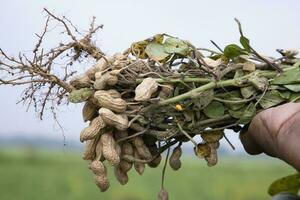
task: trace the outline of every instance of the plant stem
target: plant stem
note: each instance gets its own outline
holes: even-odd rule
[[[180,95],[161,101],[157,104],[162,105],[167,105],[171,103],[175,103],[191,97],[195,94],[201,93],[201,92],[217,88],[221,88],[231,86],[239,87],[243,86],[243,83],[246,83],[249,77],[254,76],[252,75],[269,78],[273,78],[280,73],[277,73],[279,72],[269,70],[271,71],[256,71],[238,78],[234,79],[225,80],[216,82],[210,82],[206,84],[194,89]],[[290,68],[285,68],[284,71],[292,70],[293,69],[298,68],[296,67],[288,67]]]
[[[208,83],[212,81],[212,79],[208,78],[191,77],[187,76],[186,77],[180,78],[167,78],[169,77],[163,78],[154,78],[154,80],[158,83],[178,83],[182,82],[189,83],[187,82],[204,83]],[[136,81],[137,83],[141,83],[144,79],[145,78],[137,78]]]

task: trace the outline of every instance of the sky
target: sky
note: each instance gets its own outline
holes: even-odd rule
[[[154,0],[150,1],[138,0],[111,0],[107,1],[95,0],[76,1],[72,0],[45,0],[41,1],[33,0],[1,0],[0,23],[0,47],[11,55],[17,55],[19,51],[31,51],[36,40],[35,33],[41,32],[45,19],[45,15],[42,11],[44,7],[59,15],[66,15],[78,28],[87,29],[92,17],[96,17],[98,24],[104,24],[104,29],[96,34],[97,45],[108,55],[128,48],[132,42],[144,39],[158,33],[167,33],[174,36],[191,41],[195,46],[213,48],[209,40],[213,40],[221,47],[231,43],[238,43],[239,35],[234,18],[236,17],[242,22],[244,33],[250,40],[253,47],[262,54],[276,56],[276,48],[295,48],[300,49],[300,11],[300,1],[294,0],[281,1],[277,0],[261,0],[243,1],[233,0],[221,1],[211,0],[207,1],[193,0],[180,1],[176,0]],[[71,105],[67,107],[62,107],[59,116],[60,121],[64,128],[64,133],[59,129],[50,115],[41,122],[32,110],[26,111],[26,107],[16,103],[23,88],[16,87],[0,86],[0,136],[8,137],[12,135],[21,134],[29,137],[40,136],[59,138],[65,136],[67,141],[78,140],[80,131],[86,125],[83,121],[81,115],[82,105]],[[235,146],[240,150],[242,149],[237,134],[229,133],[229,137]],[[49,45],[54,44],[61,40],[54,35],[49,41]]]

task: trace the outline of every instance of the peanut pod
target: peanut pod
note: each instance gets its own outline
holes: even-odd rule
[[[158,96],[162,99],[165,99],[171,97],[173,93],[174,89],[175,88],[171,85],[166,85],[162,86]]]
[[[85,143],[85,149],[83,155],[83,160],[94,160],[94,159],[96,155],[96,147],[98,143],[100,138],[98,137],[95,138],[91,140],[87,140]]]
[[[162,188],[158,194],[158,200],[168,200],[168,192],[164,189]]]
[[[106,175],[104,176],[105,175],[98,176],[100,175],[96,175],[94,178],[96,186],[97,185],[101,192],[104,192],[109,188],[110,184],[108,179]]]
[[[121,165],[118,165],[114,167],[114,174],[117,179],[121,185],[125,185],[128,181],[128,177],[127,172],[123,171],[121,167],[119,166]]]
[[[99,114],[102,118],[106,124],[114,127],[119,130],[126,130],[128,127],[128,119],[126,115],[119,115],[114,113],[110,110],[106,108],[100,108],[99,110]]]
[[[96,79],[94,83],[94,88],[98,90],[100,90],[105,89],[105,88],[107,85],[112,86],[116,84],[117,84],[118,80],[118,77],[114,75],[109,74],[111,73],[106,73],[102,74],[101,72],[97,72],[95,75]]]
[[[182,150],[180,146],[178,146],[174,148],[172,153],[169,159],[169,164],[172,169],[176,171],[177,170],[181,167],[181,163],[180,158],[182,154]]]
[[[119,154],[116,149],[116,143],[113,137],[111,132],[107,132],[109,133],[103,133],[105,134],[101,135],[100,140],[102,147],[102,153],[105,158],[110,164],[114,166],[119,164],[120,162],[120,158]]]
[[[103,93],[106,94],[110,95],[112,99],[113,98],[121,98],[121,95],[117,90],[111,89],[107,90],[98,90],[94,93],[94,97],[97,99],[100,98]]]
[[[88,127],[84,128],[80,134],[80,141],[82,142],[88,140],[90,140],[96,137],[96,136],[101,134],[101,130],[103,130],[106,125],[104,121],[101,116],[99,116],[93,119]]]
[[[153,78],[149,77],[145,79],[136,87],[135,91],[135,95],[134,100],[137,101],[146,101],[150,99],[152,95],[153,94],[157,91],[158,87],[158,85],[156,81]]]
[[[126,109],[127,105],[126,101],[120,98],[115,98],[107,92],[102,92],[97,91],[96,93],[95,91],[94,97],[97,99],[100,106],[111,110],[115,112],[120,113],[124,112]]]
[[[83,119],[85,123],[86,122],[92,120],[98,113],[97,114],[98,109],[97,108],[94,104],[89,101],[88,102],[87,101],[83,107],[82,112]]]
[[[216,165],[218,161],[217,151],[216,144],[214,143],[207,143],[208,145],[209,147],[210,145],[211,151],[209,155],[205,157],[206,162],[207,160],[207,165],[210,167]]]
[[[142,175],[145,169],[145,164],[140,162],[134,162],[134,167],[136,171],[137,171],[139,175]],[[140,157],[137,151],[135,149],[134,153],[134,157],[137,159],[140,159]]]
[[[89,88],[91,85],[91,81],[88,75],[84,74],[80,74],[75,76],[70,80],[70,85],[77,89],[85,88]]]
[[[162,157],[163,156],[159,155],[157,156],[152,160],[148,163],[147,164],[149,167],[154,168],[158,167],[162,159]]]
[[[106,168],[104,164],[102,162],[98,161],[94,161],[90,163],[89,168],[93,173],[100,176],[102,175],[106,175]]]
[[[152,156],[147,146],[145,145],[143,140],[142,137],[135,137],[133,141],[134,147],[135,145],[136,150],[141,158],[148,160],[152,158]]]

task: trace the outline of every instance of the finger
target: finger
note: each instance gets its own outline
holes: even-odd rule
[[[263,150],[256,142],[253,138],[250,131],[250,134],[249,131],[245,131],[247,132],[241,132],[240,135],[240,139],[243,145],[246,152],[251,155],[255,155],[259,154],[263,152]]]

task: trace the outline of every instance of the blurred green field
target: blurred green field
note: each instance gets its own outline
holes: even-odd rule
[[[93,176],[87,168],[87,162],[82,160],[79,153],[48,152],[5,150],[0,150],[0,200],[81,200],[85,199],[90,200],[96,199],[115,200],[150,200],[155,199],[160,187],[160,182],[161,168],[155,169],[147,168],[143,176],[139,176],[132,170],[130,174],[130,178],[129,182],[126,186],[122,186],[115,181],[110,170],[111,188],[105,193],[100,193],[98,189],[93,182]],[[183,166],[179,171],[175,172],[167,168],[166,187],[172,200],[193,199],[216,200],[237,200],[270,199],[267,193],[268,185],[275,179],[294,172],[293,169],[278,161],[269,159],[256,159],[222,158],[217,166],[212,168],[208,168],[203,161],[193,158],[186,157],[183,161]]]

